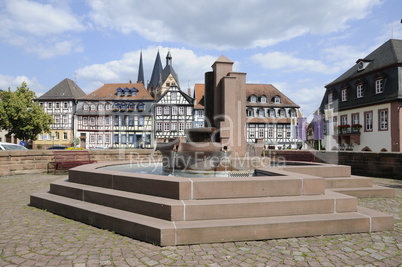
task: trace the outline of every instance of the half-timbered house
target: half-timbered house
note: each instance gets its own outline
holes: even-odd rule
[[[88,148],[96,147],[117,148],[153,148],[153,116],[152,111],[154,99],[149,93],[141,82],[139,83],[127,83],[105,84],[100,88],[93,92],[79,99],[77,110],[77,135],[81,141],[81,147]]]
[[[85,93],[73,80],[66,78],[51,89],[41,96],[35,99],[40,105],[46,113],[52,115],[54,123],[50,127],[50,133],[43,133],[39,135],[37,140],[33,144],[33,148],[41,147],[45,148],[55,145],[74,146],[74,116],[76,109],[77,99],[86,95]]]
[[[193,128],[193,99],[182,91],[177,86],[173,85],[156,101],[154,109],[155,119],[155,133],[157,142],[165,142],[176,138],[185,136],[185,129]]]

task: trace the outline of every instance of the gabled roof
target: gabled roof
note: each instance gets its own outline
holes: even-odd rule
[[[177,85],[180,87],[179,82],[178,76],[176,72],[174,70],[172,64],[172,57],[170,51],[168,51],[168,53],[166,57],[166,65],[164,69],[162,70],[161,75],[161,79],[162,77],[161,83],[165,82],[171,73]]]
[[[156,102],[158,103],[162,98],[164,98],[165,95],[173,89],[171,88],[177,88],[179,93],[186,99],[186,101],[190,103],[191,104],[193,103],[194,99],[190,96],[185,93],[177,86],[172,86],[167,90],[158,98]]]
[[[370,72],[381,69],[388,66],[395,64],[402,64],[402,40],[394,39],[390,39],[367,56],[363,59],[358,60],[357,63],[361,60],[369,63],[365,69],[361,71],[358,71],[358,64],[356,64],[336,79],[324,87],[328,87],[344,81],[350,79],[360,76],[365,75]]]
[[[154,99],[146,89],[143,83],[114,83],[112,84],[104,84],[103,86],[89,94],[80,98],[79,100],[119,100],[123,101],[134,100],[152,100]],[[137,94],[129,96],[125,95],[126,96],[119,96],[116,94],[118,88],[123,89],[127,88],[133,90],[133,88],[138,90]]]
[[[57,100],[63,99],[61,100],[77,99],[86,95],[86,94],[75,82],[70,79],[66,78],[59,83],[51,89],[41,96],[36,99],[39,100]]]
[[[278,96],[282,99],[280,104],[276,104],[274,105],[279,107],[282,106],[298,108],[300,107],[296,104],[285,95],[279,90],[277,88],[270,84],[246,84],[246,94],[247,98],[251,96],[252,95],[254,95],[258,97],[265,95],[269,103],[274,96]],[[253,103],[253,105],[259,105],[264,106],[268,105],[270,106],[273,104],[267,103]]]

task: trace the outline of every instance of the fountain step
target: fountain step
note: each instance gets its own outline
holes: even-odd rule
[[[189,199],[202,199],[252,197],[293,196],[302,195],[320,195],[325,193],[325,179],[303,174],[297,174],[290,176],[281,170],[277,170],[270,176],[240,177],[198,178],[188,178],[171,176],[167,177],[158,175],[117,172],[97,169],[95,164],[83,165],[70,170],[69,175],[69,181],[71,182],[137,193],[182,200]]]
[[[50,184],[50,193],[83,201],[106,206],[166,220],[176,221],[195,220],[238,218],[280,216],[322,213],[345,212],[356,211],[357,203],[357,198],[329,191],[324,195],[298,196],[276,197],[262,197],[256,198],[250,197],[227,199],[183,200],[177,200],[146,195],[79,184],[68,182],[67,180],[61,179]]]
[[[335,234],[366,232],[392,230],[394,223],[393,217],[373,210],[359,207],[356,212],[288,216],[232,219],[172,222],[125,211],[55,195],[45,192],[31,195],[31,205],[76,220],[98,227],[116,232],[127,236],[163,246],[174,245],[253,240]]]
[[[373,187],[366,187],[344,188],[330,188],[329,190],[340,193],[360,198],[390,198],[395,197],[395,190],[392,188],[384,187],[376,185],[371,186]]]
[[[357,176],[352,176],[348,177],[344,177],[330,178],[325,178],[325,182],[326,188],[344,188],[365,187],[371,187],[372,185],[372,178]]]
[[[326,178],[347,177],[351,175],[351,168],[352,167],[343,165],[319,164],[310,164],[312,165],[301,166],[289,165],[281,167],[278,168],[289,172],[293,172],[297,173],[304,174],[321,177]],[[311,167],[314,166],[313,168]]]

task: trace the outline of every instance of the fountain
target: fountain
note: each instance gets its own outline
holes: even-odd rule
[[[205,106],[208,127],[188,130],[186,140],[180,139],[158,145],[157,149],[162,152],[162,163],[138,158],[129,162],[111,162],[84,165],[70,169],[68,178],[51,183],[50,191],[31,195],[31,205],[57,214],[141,240],[163,246],[172,245],[251,240],[392,230],[394,225],[393,217],[373,210],[357,206],[357,198],[326,189],[326,178],[333,179],[332,183],[345,183],[343,178],[351,176],[350,167],[307,163],[271,168],[269,158],[260,157],[261,146],[251,145],[252,150],[247,148],[244,135],[245,117],[245,73],[232,72],[233,62],[222,55],[212,66],[213,71],[205,74]],[[141,171],[145,164],[154,171]],[[168,173],[156,173],[156,167]],[[250,155],[249,151],[253,151],[258,157]]]

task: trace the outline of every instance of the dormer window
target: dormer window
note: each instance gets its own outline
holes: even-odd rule
[[[357,71],[359,72],[364,70],[369,65],[370,61],[368,60],[363,60],[359,59],[356,63],[357,63]]]
[[[261,96],[260,101],[262,103],[267,103],[267,99],[266,96]]]
[[[384,83],[382,78],[379,78],[375,80],[375,93],[378,94],[383,93],[384,87]]]
[[[257,97],[253,95],[250,97],[250,102],[252,103],[256,103],[257,101]]]
[[[124,96],[124,94],[123,89],[121,89],[120,87],[116,89],[116,95],[119,96]]]
[[[342,88],[341,91],[341,101],[343,102],[347,101],[347,88]]]
[[[138,111],[139,112],[143,112],[144,111],[144,107],[145,107],[144,103],[140,102],[142,103],[139,103],[137,107]]]
[[[280,96],[274,96],[272,99],[272,101],[276,104],[280,104],[281,103],[281,99]]]
[[[247,117],[253,117],[254,116],[254,112],[253,109],[249,108],[247,110]]]

